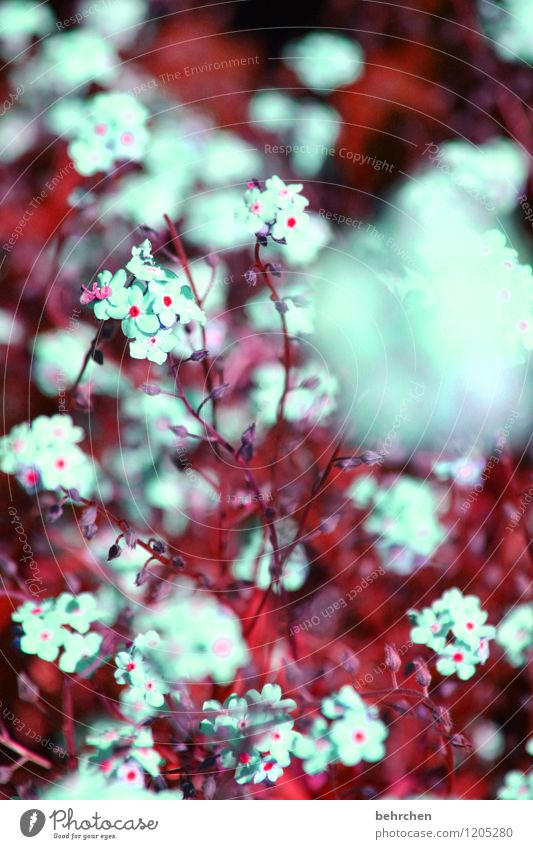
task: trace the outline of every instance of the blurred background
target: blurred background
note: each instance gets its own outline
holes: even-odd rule
[[[220,407],[220,428],[233,440],[256,415],[261,435],[272,423],[281,377],[271,367],[279,346],[279,318],[266,293],[246,279],[255,240],[235,215],[248,181],[277,175],[287,182],[300,182],[309,201],[310,228],[286,246],[268,244],[267,260],[283,264],[283,286],[289,331],[297,342],[300,385],[291,412],[294,428],[313,424],[315,460],[333,412],[344,429],[346,444],[363,446],[385,458],[377,476],[408,474],[407,488],[392,497],[373,526],[386,542],[367,556],[364,515],[333,519],[307,556],[304,572],[288,590],[298,593],[307,578],[307,560],[317,568],[298,601],[301,616],[325,603],[329,580],[347,581],[357,554],[357,580],[383,561],[394,575],[365,598],[373,613],[366,625],[364,605],[336,633],[328,622],[310,650],[322,670],[356,653],[361,674],[382,661],[375,642],[382,637],[391,593],[397,607],[390,625],[399,644],[406,643],[405,613],[427,591],[463,581],[494,604],[494,624],[518,603],[531,601],[530,516],[520,499],[531,485],[531,350],[533,346],[533,221],[532,178],[533,8],[530,0],[312,1],[301,7],[280,2],[183,3],[118,0],[42,3],[5,0],[0,10],[0,117],[1,266],[0,341],[3,364],[3,432],[40,414],[60,412],[94,334],[94,321],[78,299],[99,271],[125,265],[133,247],[148,237],[156,250],[169,251],[163,214],[176,222],[201,291],[207,292],[208,348],[236,393]],[[139,398],[138,385],[154,376],[146,362],[124,362],[123,338],[107,342],[104,368],[91,362],[70,412],[86,429],[93,465],[86,487],[149,533],[157,527],[201,561],[214,520],[209,480],[175,486],[176,466],[168,424],[178,422],[175,400]],[[524,766],[530,694],[527,663],[520,673],[491,666],[475,694],[458,695],[455,682],[442,685],[475,740],[477,758],[459,788],[473,798],[494,798],[497,779],[509,768]],[[80,588],[88,575],[110,578],[129,600],[140,597],[134,583],[139,558],[103,567],[112,536],[80,548],[77,527],[42,531],[41,506],[8,475],[1,475],[2,578],[12,579],[20,553],[6,506],[16,504],[51,593],[60,591],[64,574]],[[24,722],[51,734],[58,726],[19,691],[13,669],[6,667],[6,688]],[[398,784],[405,770],[400,758],[369,786],[373,792],[422,793],[430,784]],[[406,537],[429,536],[428,546],[386,544],[388,528],[407,503],[410,507],[403,519]],[[19,663],[10,639],[11,602],[2,597],[3,646],[12,665]],[[350,489],[351,509],[366,510],[376,494],[368,487]],[[35,668],[39,683],[54,706],[58,682]],[[119,608],[110,595],[101,597],[110,625]],[[519,514],[523,526],[506,536],[501,528]],[[494,473],[479,484],[487,462],[495,456]],[[287,488],[285,506],[289,516],[296,493]],[[80,696],[80,711],[92,709],[89,695]]]

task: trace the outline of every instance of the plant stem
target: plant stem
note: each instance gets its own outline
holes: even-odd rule
[[[49,761],[34,753],[18,742],[13,740],[5,733],[0,733],[0,744],[13,751],[28,760],[45,769],[51,769],[52,765]]]
[[[310,510],[324,488],[335,461],[343,440],[343,435],[341,435],[334,447],[326,467],[313,486],[311,496],[306,503],[302,514],[293,540],[284,553],[282,561],[282,565],[287,561],[297,544],[303,541],[302,535]]]
[[[177,229],[169,216],[165,214],[164,219],[171,236],[173,246],[182,266],[197,305],[201,310],[203,302],[198,293],[189,265],[187,256]],[[213,389],[213,383],[211,365],[210,361],[207,357],[202,360],[202,366],[204,373],[204,377],[209,396]],[[202,341],[202,348],[207,351],[207,340],[205,326],[201,325],[200,329]],[[215,428],[217,424],[215,399],[213,397],[212,412],[212,418]]]
[[[282,394],[278,404],[277,413],[277,422],[273,463],[273,478],[275,481],[276,467],[279,455],[280,431],[284,418],[286,400],[289,389],[290,373],[292,364],[290,342],[285,314],[280,311],[280,317],[282,328],[284,352],[284,386]],[[281,303],[281,299],[273,282],[267,268],[263,263],[260,256],[260,243],[257,239],[254,252],[255,265],[261,274],[265,283],[271,294],[271,299],[276,303]]]
[[[259,485],[249,466],[239,453],[214,427],[204,420],[188,401],[176,370],[175,375],[176,386],[178,393],[177,397],[181,399],[187,410],[212,438],[213,442],[217,443],[226,450],[243,470],[247,481],[255,496],[264,516],[265,525],[268,531],[272,545],[276,576],[281,566],[279,555],[279,544],[275,525],[267,510]]]

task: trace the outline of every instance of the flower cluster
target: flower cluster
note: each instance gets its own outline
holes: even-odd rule
[[[300,735],[295,746],[295,753],[303,762],[303,770],[311,776],[324,772],[330,764],[340,762],[347,766],[352,766],[364,761],[372,763],[385,757],[385,747],[384,742],[388,734],[387,728],[379,718],[376,708],[366,705],[351,685],[345,685],[336,693],[323,700],[321,711],[323,716],[314,719],[307,733]]]
[[[117,51],[112,43],[97,32],[88,28],[73,28],[68,31],[56,34],[42,40],[41,50],[27,62],[24,68],[24,72],[40,93],[49,98],[55,93],[68,96],[78,88],[85,87],[92,83],[103,85],[110,83],[116,75],[120,62]]]
[[[266,684],[261,692],[249,689],[242,698],[233,693],[222,704],[215,700],[206,701],[202,708],[210,716],[200,722],[200,731],[210,739],[211,743],[221,745],[220,762],[225,769],[235,769],[234,777],[237,784],[253,783],[257,784],[268,780],[274,784],[283,773],[283,769],[289,766],[298,735],[293,729],[294,721],[289,714],[297,707],[293,699],[283,699],[280,685]]]
[[[94,467],[77,444],[84,438],[84,432],[82,428],[75,425],[68,414],[57,414],[50,417],[43,415],[36,417],[30,424],[24,423],[14,426],[8,435],[0,439],[0,469],[7,474],[13,474],[25,488],[32,491],[36,489],[52,490],[62,487],[68,488],[75,487],[84,494],[90,493],[94,484]]]
[[[13,621],[19,624],[22,632],[20,647],[23,652],[51,662],[57,659],[61,649],[58,665],[64,673],[81,673],[97,658],[103,637],[98,633],[89,630],[92,623],[98,619],[97,602],[93,595],[86,593],[75,595],[66,592],[53,599],[24,602],[12,615]]]
[[[471,487],[480,483],[482,479],[482,474],[486,465],[486,459],[481,456],[465,456],[455,459],[443,459],[439,460],[434,464],[433,469],[434,474],[441,480],[453,480],[458,486]]]
[[[533,604],[526,603],[517,606],[508,612],[497,628],[496,640],[505,651],[506,658],[511,665],[518,667],[526,664],[533,648]]]
[[[357,478],[346,493],[359,508],[372,507],[363,525],[366,531],[379,537],[376,545],[385,567],[401,574],[407,574],[426,563],[429,558],[433,556],[446,537],[446,531],[439,521],[437,513],[438,504],[434,491],[428,483],[404,475],[392,481],[388,487],[384,486],[380,487],[374,477],[366,476]]]
[[[526,185],[528,170],[527,158],[520,146],[509,139],[493,138],[482,145],[474,146],[462,140],[455,140],[442,143],[433,157],[429,150],[431,160],[441,173],[445,172],[452,184],[462,189],[465,195],[490,209],[495,209],[499,215],[511,213],[516,205],[516,199]]]
[[[526,774],[517,770],[513,770],[505,775],[503,786],[499,789],[498,798],[504,800],[533,800],[533,770]]]
[[[412,625],[411,638],[414,643],[425,645],[437,652],[438,656],[436,665],[437,671],[446,676],[456,674],[462,680],[468,680],[474,675],[476,666],[485,663],[489,655],[489,641],[494,638],[496,632],[494,627],[486,624],[488,614],[481,609],[479,597],[471,595],[464,596],[460,589],[454,588],[447,591],[429,607],[425,608],[421,611],[411,610],[409,616]]]
[[[3,55],[11,59],[28,47],[34,36],[44,37],[54,28],[54,18],[51,9],[47,6],[24,0],[6,0],[0,9],[0,50]]]
[[[298,76],[303,83],[313,90],[327,92],[357,80],[363,72],[363,53],[358,43],[339,34],[328,32],[313,32],[296,41],[289,43],[284,52],[284,61]]]
[[[143,157],[148,143],[148,132],[145,125],[148,117],[148,111],[131,95],[124,93],[102,93],[96,95],[88,102],[85,111],[76,127],[75,134],[69,145],[68,151],[78,172],[84,176],[110,171],[115,163],[127,160],[139,162]]]
[[[176,332],[179,323],[184,325],[194,320],[205,323],[205,313],[195,302],[190,287],[180,283],[177,275],[172,271],[159,265],[153,258],[151,242],[146,240],[132,250],[132,256],[126,267],[114,272],[104,271],[97,275],[97,280],[89,287],[82,287],[81,303],[91,305],[98,320],[120,319],[123,334],[130,340],[129,350],[132,357],[138,359],[147,359],[158,364],[164,363],[168,355],[180,342]]]
[[[42,799],[65,800],[154,800],[153,792],[145,788],[139,781],[133,780],[133,773],[137,774],[138,767],[131,768],[132,775],[130,779],[127,773],[122,772],[109,775],[98,766],[91,762],[80,762],[79,770],[67,774],[63,781],[47,782],[45,791],[41,795]],[[181,790],[164,790],[157,794],[157,800],[171,800],[175,801],[183,799],[183,794]]]
[[[164,603],[155,604],[136,618],[138,628],[145,630],[157,628],[165,645],[165,651],[158,653],[158,664],[163,668],[165,679],[170,681],[183,680],[199,681],[208,677],[219,683],[226,683],[232,680],[238,668],[244,666],[248,658],[247,646],[242,636],[240,622],[231,609],[221,604],[209,593],[198,594],[191,591],[183,578],[179,595],[169,596]]]
[[[259,91],[250,103],[250,117],[252,122],[262,128],[281,137],[288,142],[287,151],[291,151],[290,158],[293,169],[304,176],[313,176],[319,172],[329,148],[333,146],[340,132],[341,120],[340,115],[329,105],[316,100],[296,100],[278,91]]]
[[[96,764],[105,775],[134,787],[144,787],[144,771],[153,777],[158,776],[163,759],[154,747],[153,735],[150,728],[137,726],[129,723],[119,723],[111,725],[103,720],[93,726],[86,738],[86,743],[94,749],[88,761]]]
[[[499,4],[483,2],[479,0],[478,5],[485,27],[491,39],[492,46],[502,58],[509,62],[520,60],[529,64],[533,59],[533,13],[530,0],[500,0]]]
[[[201,722],[201,731],[210,738],[211,745],[219,744],[220,763],[225,768],[235,770],[234,777],[237,783],[260,783],[268,779],[273,783],[283,774],[283,770],[291,764],[291,754],[303,761],[303,770],[309,775],[316,775],[325,771],[330,764],[338,762],[351,767],[363,761],[376,762],[385,756],[385,742],[388,732],[374,707],[366,705],[354,689],[349,684],[322,701],[321,711],[323,715],[314,719],[303,734],[296,731],[290,714],[296,707],[294,700],[281,698],[281,687],[268,684],[260,692],[251,689],[242,698],[232,693],[222,705],[216,701],[205,701],[203,710],[215,714]]]
[[[337,692],[322,701],[322,714],[331,721],[326,736],[315,737],[312,758],[317,758],[317,750],[323,753],[327,750],[322,741],[325,739],[332,746],[328,754],[347,766],[352,766],[364,761],[373,763],[385,757],[385,747],[384,742],[388,734],[386,726],[379,718],[376,707],[365,705],[363,700],[351,685],[345,685]],[[311,771],[306,763],[306,771]]]
[[[245,225],[248,231],[265,240],[269,235],[275,242],[286,244],[305,230],[309,223],[309,216],[303,211],[308,205],[308,200],[300,194],[303,188],[303,184],[285,184],[277,175],[266,180],[264,187],[258,180],[253,180],[247,184],[247,189],[244,194],[243,205],[237,212],[237,219]]]
[[[170,690],[161,678],[153,673],[151,666],[147,661],[145,655],[146,651],[156,648],[160,642],[159,634],[152,630],[143,634],[139,634],[133,642],[129,650],[119,652],[115,658],[116,669],[115,678],[120,685],[127,685],[130,689],[130,697],[132,701],[144,701],[151,708],[160,708],[164,703],[164,695]]]
[[[509,246],[505,234],[500,230],[493,229],[487,232],[479,239],[477,273],[484,275],[490,289],[495,312],[499,312],[498,320],[503,339],[515,363],[524,362],[525,354],[533,349],[533,274],[531,266],[520,263],[517,251]]]

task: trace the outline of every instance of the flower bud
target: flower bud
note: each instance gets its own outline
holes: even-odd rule
[[[205,349],[200,349],[193,352],[190,357],[190,361],[195,362],[199,362],[205,359],[208,355],[208,351]]]
[[[385,663],[388,669],[392,672],[396,673],[400,670],[401,666],[401,659],[394,645],[386,644],[385,647]]]
[[[426,663],[421,659],[416,659],[412,662],[415,668],[415,678],[418,684],[425,689],[427,689],[431,683],[431,675],[428,668]]]
[[[161,389],[155,384],[146,383],[141,385],[141,390],[146,394],[150,396],[155,396],[161,394]]]
[[[109,549],[108,553],[107,562],[108,562],[119,557],[121,553],[121,549],[119,545],[115,543]]]
[[[180,438],[186,438],[188,435],[188,431],[186,427],[181,425],[175,426],[169,426],[169,428],[174,434]]]

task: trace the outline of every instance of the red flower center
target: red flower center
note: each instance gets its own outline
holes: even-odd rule
[[[366,738],[366,736],[364,732],[360,730],[359,730],[355,732],[354,731],[353,738],[356,743],[363,743]]]
[[[63,458],[58,458],[55,462],[55,464],[56,468],[61,469],[62,469],[66,466],[65,461]]]
[[[294,228],[297,222],[296,223],[296,218],[292,217],[291,217],[287,219],[287,227],[292,228]]]
[[[247,765],[251,760],[251,756],[248,753],[244,752],[239,755],[239,762],[243,764],[243,765]]]
[[[470,631],[474,629],[474,623],[470,621],[465,624],[466,629]]]
[[[271,770],[273,768],[274,764],[273,762],[268,762],[264,764],[264,771],[267,772]]]
[[[126,671],[130,672],[136,668],[136,666],[135,662],[131,661],[127,663],[126,667]]]
[[[172,298],[170,297],[171,296],[165,295],[163,299],[163,301],[164,305],[168,307],[169,306],[172,304]]]
[[[31,470],[26,473],[25,477],[26,483],[30,485],[34,485],[37,482],[38,478],[38,474],[35,470]]]
[[[126,777],[128,781],[133,781],[137,778],[137,774],[136,771],[132,770],[129,770],[127,773]]]
[[[454,662],[459,663],[463,662],[464,658],[464,656],[462,652],[458,652],[454,653],[453,658],[452,658]]]
[[[134,305],[130,307],[129,312],[130,317],[135,318],[139,316],[140,314],[140,310],[138,306]]]

